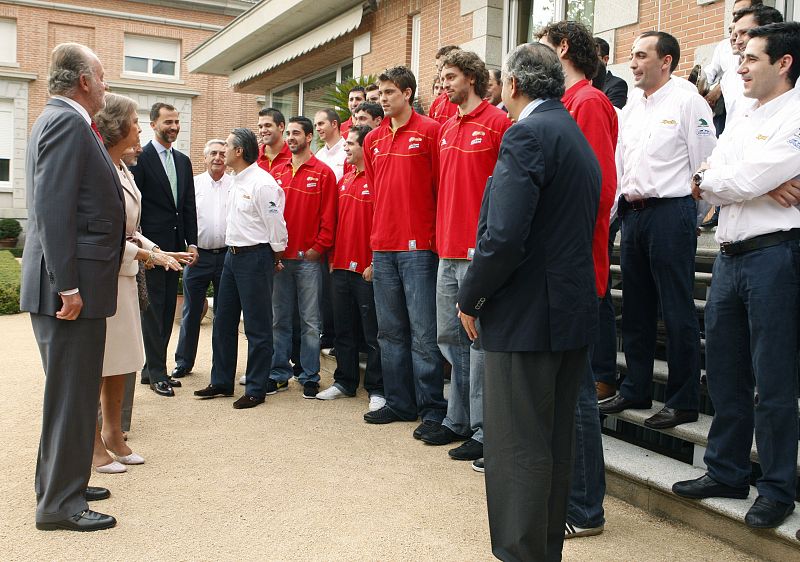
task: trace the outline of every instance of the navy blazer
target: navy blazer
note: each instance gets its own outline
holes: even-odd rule
[[[497,163],[485,189],[479,221],[475,254],[458,294],[459,308],[467,314],[479,317],[481,344],[485,350],[503,352],[561,351],[578,349],[589,344],[596,324],[597,302],[592,254],[592,240],[599,202],[601,172],[593,151],[575,122],[558,99],[550,99],[538,106],[531,115],[512,126],[504,135]]]
[[[178,204],[175,203],[163,163],[152,142],[145,145],[136,165],[130,170],[142,195],[141,216],[142,233],[165,251],[183,251],[188,245],[197,245],[197,223],[192,165],[190,159],[173,147],[173,157],[176,169],[178,188]]]
[[[607,71],[603,89],[603,91],[615,107],[622,109],[626,105],[628,94],[628,85],[622,78],[615,76],[609,71]]]

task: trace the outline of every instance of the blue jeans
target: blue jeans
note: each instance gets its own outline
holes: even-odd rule
[[[468,337],[457,315],[456,305],[458,292],[470,263],[466,260],[452,259],[440,259],[438,269],[436,292],[437,328],[437,339],[440,350],[452,367],[451,383],[446,416],[441,423],[459,435],[471,435],[475,441],[483,443],[483,398],[484,354],[477,341],[473,343]]]
[[[615,385],[617,378],[617,360],[616,355],[617,349],[616,314],[611,293],[611,278],[610,272],[605,296],[601,299],[598,311],[598,327],[594,340],[593,348],[590,355],[591,361],[591,366],[595,381]],[[619,230],[619,220],[615,219],[610,225],[609,232],[609,241],[608,250],[610,259],[613,253],[614,241]]]
[[[622,328],[627,374],[620,388],[621,395],[626,399],[636,401],[650,400],[656,344],[658,311],[660,307],[667,335],[668,380],[665,393],[667,407],[686,410],[697,410],[699,406],[700,354],[699,324],[693,298],[694,266],[697,240],[696,231],[696,205],[691,196],[666,200],[640,211],[627,210],[622,218],[621,260],[623,283],[623,309]]]
[[[436,279],[438,259],[432,251],[409,251],[405,252],[374,252],[374,288],[385,395],[388,407],[401,418],[408,420],[422,419],[442,422],[447,406],[443,396],[443,359],[436,342]]]
[[[718,255],[713,268],[713,280],[705,312],[706,340],[706,365],[709,393],[715,409],[704,460],[713,479],[726,485],[739,487],[748,485],[751,473],[750,454],[754,429],[762,474],[755,485],[759,494],[776,501],[790,503],[794,501],[797,481],[796,467],[798,447],[797,365],[800,276],[800,246],[796,240],[734,256]],[[759,399],[754,407],[754,385]]]
[[[283,259],[285,269],[276,275],[272,292],[273,302],[273,336],[275,340],[275,352],[273,359],[270,378],[279,382],[286,382],[293,374],[289,361],[292,350],[292,316],[296,301],[300,319],[300,359],[303,369],[299,377],[299,383],[319,382],[321,317],[322,271],[320,262]]]
[[[217,298],[212,333],[212,359],[211,384],[232,392],[234,387],[238,352],[238,328],[242,314],[248,345],[245,394],[258,398],[265,396],[265,387],[273,352],[271,293],[273,278],[273,251],[266,245],[253,251],[226,255]]]
[[[600,419],[595,382],[590,363],[587,362],[585,372],[580,381],[575,412],[575,450],[567,517],[567,521],[573,525],[583,528],[592,528],[601,526],[605,523],[603,504],[606,489],[604,459]]]
[[[209,285],[213,285],[215,300],[214,306],[216,311],[216,297],[218,293],[225,259],[227,252],[213,253],[200,249],[198,261],[193,265],[184,269],[183,276],[183,291],[184,299],[179,339],[175,354],[176,366],[181,367],[189,371],[193,368],[196,357],[202,314]]]

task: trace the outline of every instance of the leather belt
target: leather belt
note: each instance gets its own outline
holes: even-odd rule
[[[242,253],[250,252],[255,251],[262,248],[268,247],[270,243],[262,243],[254,245],[237,247],[235,246],[229,246],[229,251],[234,255]]]
[[[720,252],[724,255],[728,256],[737,255],[758,249],[774,246],[787,241],[796,240],[800,240],[800,227],[786,231],[782,231],[756,236],[752,238],[736,242],[728,242],[720,244]]]
[[[655,197],[642,199],[628,202],[623,195],[620,197],[618,207],[618,213],[620,216],[624,215],[627,211],[639,211],[664,203],[692,197],[690,195],[682,197],[677,197],[659,198]]]
[[[212,249],[198,248],[199,251],[201,251],[213,254],[219,254],[227,252],[228,248],[227,246],[225,247],[218,248]]]

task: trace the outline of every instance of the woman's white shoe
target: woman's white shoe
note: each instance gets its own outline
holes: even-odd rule
[[[99,473],[110,474],[123,473],[127,471],[126,465],[119,463],[121,462],[113,461],[112,462],[101,466],[95,467],[95,471]]]
[[[144,464],[145,459],[139,455],[135,453],[130,454],[125,456],[116,456],[118,462],[124,465],[137,465]]]

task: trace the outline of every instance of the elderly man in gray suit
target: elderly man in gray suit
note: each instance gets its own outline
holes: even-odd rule
[[[111,495],[105,488],[87,488],[90,474],[107,319],[116,312],[117,278],[124,235],[124,205],[119,176],[90,117],[104,107],[103,65],[92,51],[77,43],[57,45],[52,54],[48,88],[52,96],[31,130],[26,159],[26,182],[29,217],[22,276],[21,309],[29,312],[46,376],[42,425],[35,480],[37,501],[36,528],[42,530],[92,531],[114,527],[116,518],[89,510],[87,500],[103,499]]]

